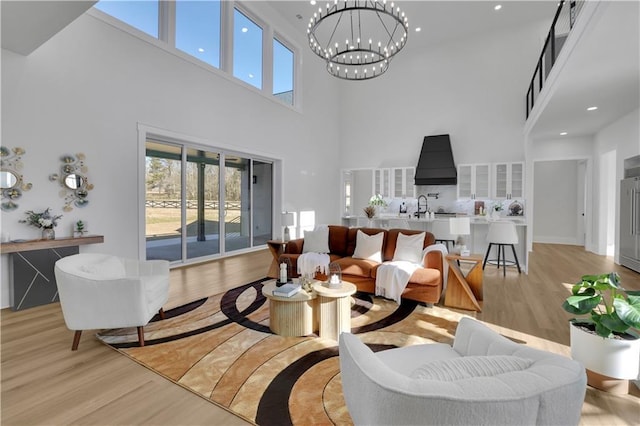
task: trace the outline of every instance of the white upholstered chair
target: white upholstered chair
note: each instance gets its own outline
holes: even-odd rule
[[[487,262],[494,263],[499,269],[502,260],[503,272],[504,277],[506,274],[506,266],[516,265],[520,274],[521,270],[514,245],[519,243],[516,226],[514,222],[507,220],[490,222],[487,237],[487,242],[489,243],[483,264],[483,270]],[[488,259],[491,248],[493,245],[497,246],[497,259]],[[505,246],[510,246],[513,254],[513,260],[506,260]]]
[[[75,331],[72,350],[76,350],[83,330],[128,327],[137,327],[138,337],[140,346],[144,346],[144,327],[158,312],[163,319],[164,315],[162,307],[168,299],[169,281],[169,262],[162,260],[140,261],[103,254],[83,253],[62,258],[55,263],[55,273],[61,306],[65,322],[68,328]]]
[[[515,425],[575,425],[579,423],[586,389],[586,373],[582,364],[569,358],[516,343],[500,335],[478,321],[464,316],[458,324],[453,346],[440,343],[416,345],[386,350],[374,353],[355,334],[341,333],[339,344],[340,373],[345,401],[352,419],[356,425]]]

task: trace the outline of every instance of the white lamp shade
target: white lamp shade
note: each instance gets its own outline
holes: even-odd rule
[[[449,224],[450,226],[450,233],[454,235],[470,235],[470,218],[466,217],[457,217],[455,218],[450,218]]]
[[[294,225],[294,214],[291,212],[285,212],[281,214],[281,218],[282,226],[290,226]]]

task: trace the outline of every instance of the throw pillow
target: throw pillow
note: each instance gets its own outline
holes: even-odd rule
[[[380,263],[382,262],[382,247],[384,239],[384,233],[382,232],[370,236],[359,230],[358,229],[356,239],[356,246],[352,257],[355,258],[371,260]]]
[[[88,274],[94,275],[98,278],[107,279],[117,279],[126,277],[126,272],[123,263],[118,259],[114,257],[108,257],[103,260],[90,264],[81,265],[80,270]]]
[[[398,235],[394,254],[393,261],[406,261],[418,264],[421,263],[422,257],[422,252],[425,235],[423,231],[422,233],[411,235],[407,235],[400,233]]]
[[[329,253],[329,228],[325,226],[326,227],[320,227],[312,231],[304,231],[304,240],[302,253],[306,253],[310,252],[317,253]]]
[[[424,379],[444,381],[452,381],[477,377],[487,377],[510,372],[525,370],[533,363],[533,360],[507,355],[495,355],[493,356],[471,356],[432,361],[423,365],[412,372],[409,377],[420,379]]]

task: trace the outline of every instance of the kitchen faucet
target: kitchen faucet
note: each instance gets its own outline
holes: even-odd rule
[[[413,214],[417,217],[420,218],[421,215],[425,215],[425,218],[428,210],[428,201],[426,196],[424,195],[420,195],[417,200],[418,207],[418,211]],[[424,199],[424,204],[422,205],[421,202],[422,199]],[[423,206],[424,206],[424,210],[421,209],[422,206]]]

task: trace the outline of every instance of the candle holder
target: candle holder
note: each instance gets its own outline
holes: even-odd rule
[[[290,259],[287,257],[281,256],[278,261],[278,263],[282,272],[282,264],[286,264],[285,265],[286,274],[281,273],[276,282],[276,287],[279,287],[289,282],[292,282],[292,265]],[[284,278],[284,282],[283,279],[281,279]]]
[[[335,262],[329,263],[329,268],[327,281],[329,288],[340,288],[342,285],[342,277],[340,265]]]

